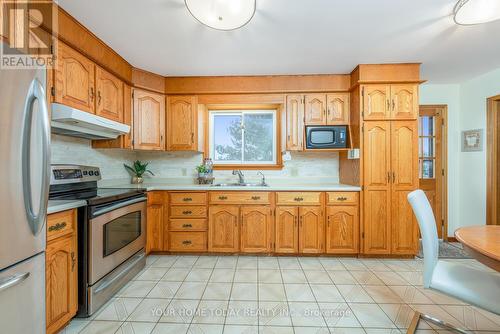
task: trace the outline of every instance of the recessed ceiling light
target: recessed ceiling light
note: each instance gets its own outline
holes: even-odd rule
[[[500,19],[500,0],[460,0],[456,5],[454,11],[454,18],[456,24],[463,25],[472,25],[494,21]]]
[[[256,0],[185,0],[186,6],[193,17],[203,24],[214,29],[221,30],[232,30],[240,28],[248,23],[252,18],[256,9]]]

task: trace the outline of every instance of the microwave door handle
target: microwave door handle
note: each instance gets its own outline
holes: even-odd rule
[[[141,202],[145,202],[146,201],[146,197],[138,197],[140,198],[135,198],[130,200],[115,204],[104,207],[101,209],[97,210],[93,213],[92,218],[102,215],[111,211],[113,211],[126,206]]]
[[[21,165],[24,203],[27,219],[33,234],[36,236],[42,229],[44,225],[47,209],[50,175],[50,162],[49,158],[50,154],[50,135],[47,103],[45,95],[45,91],[38,79],[34,79],[32,82],[28,91],[23,113],[22,146],[21,150],[22,158]],[[34,107],[36,101],[38,101],[39,122],[36,124],[41,127],[42,153],[42,170],[40,174],[42,178],[40,192],[40,200],[38,212],[34,212],[33,203],[33,193],[31,175],[31,145],[33,125]]]

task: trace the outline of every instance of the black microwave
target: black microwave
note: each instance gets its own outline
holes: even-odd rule
[[[327,149],[348,148],[348,135],[347,126],[306,126],[306,149]]]

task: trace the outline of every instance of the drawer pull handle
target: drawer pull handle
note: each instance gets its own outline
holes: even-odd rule
[[[338,197],[337,200],[340,201],[345,201],[348,199],[345,197]]]
[[[192,224],[183,224],[182,227],[187,228],[191,228],[192,226]]]
[[[252,196],[251,199],[254,200],[258,200],[262,198],[259,196]]]
[[[293,201],[295,201],[299,202],[305,200],[301,197],[297,197],[293,199],[295,200]]]
[[[67,223],[65,222],[61,223],[57,223],[54,225],[50,226],[48,230],[50,231],[48,232],[57,231],[58,231],[66,227],[67,225]]]
[[[192,244],[192,241],[190,240],[185,240],[182,242],[184,245],[188,245]]]
[[[188,198],[190,197],[186,198],[183,198],[184,203],[185,202],[189,202],[192,201],[192,198]]]
[[[192,214],[192,211],[188,210],[186,211],[181,212],[185,215]]]
[[[227,196],[219,196],[218,199],[221,200],[226,200],[227,198]]]

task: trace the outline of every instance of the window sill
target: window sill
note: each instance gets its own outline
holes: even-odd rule
[[[262,165],[251,165],[230,164],[226,165],[215,165],[213,166],[214,170],[279,170],[283,169],[283,165],[282,164]]]

